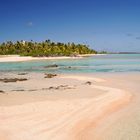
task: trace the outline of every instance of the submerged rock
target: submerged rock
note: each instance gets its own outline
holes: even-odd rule
[[[44,68],[55,68],[59,66],[55,64],[54,64],[52,65],[44,66]]]

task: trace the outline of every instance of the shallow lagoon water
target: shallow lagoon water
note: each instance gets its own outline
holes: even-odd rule
[[[87,73],[106,72],[140,72],[140,54],[109,54],[107,55],[99,55],[91,57],[86,57],[81,59],[77,59],[57,60],[39,60],[35,61],[17,62],[1,62],[0,65],[0,72],[43,72],[62,73]],[[52,64],[56,64],[59,66],[55,68],[45,68],[45,66],[52,65]]]

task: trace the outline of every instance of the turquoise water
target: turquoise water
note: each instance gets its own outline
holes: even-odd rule
[[[106,72],[140,72],[140,54],[111,54],[107,55],[100,55],[92,57],[88,57],[80,59],[62,60],[40,60],[36,61],[20,62],[8,62],[0,63],[0,72],[41,72],[68,73],[87,73]],[[44,68],[44,66],[51,65],[53,64],[56,64],[60,67],[54,68]]]

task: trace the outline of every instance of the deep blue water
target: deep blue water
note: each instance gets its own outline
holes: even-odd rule
[[[111,54],[107,55],[101,55],[79,59],[63,60],[40,60],[36,61],[20,62],[12,62],[0,63],[0,72],[43,72],[65,73],[85,73],[104,72],[140,72],[140,54]],[[56,68],[44,68],[44,66],[50,65],[52,64],[56,64],[59,66]]]

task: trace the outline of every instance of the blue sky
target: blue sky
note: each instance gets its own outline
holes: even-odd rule
[[[19,40],[29,40],[40,41],[48,39],[55,41],[67,42],[84,43],[89,44],[93,48],[97,50],[118,51],[140,51],[140,0],[0,0],[0,42],[2,42],[10,40],[14,41]]]

